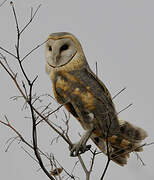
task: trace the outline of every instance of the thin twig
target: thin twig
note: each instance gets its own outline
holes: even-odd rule
[[[130,104],[123,109],[118,112],[117,115],[129,108],[129,107],[133,105],[131,102]]]
[[[23,147],[21,147],[24,151],[27,155],[28,153],[28,157],[29,155],[33,160],[39,164],[39,163],[27,150]]]
[[[126,90],[126,87],[125,87],[122,89],[116,94],[112,97],[112,101],[114,99],[125,90]]]
[[[17,73],[15,74],[8,63],[5,57],[5,55],[4,57],[2,53],[0,53],[0,54],[2,57],[4,61],[7,66],[7,67],[14,77],[17,77]]]
[[[103,180],[108,168],[110,161],[110,159],[108,158],[105,168],[102,175],[100,180]]]
[[[137,161],[139,159],[141,162],[144,167],[146,165],[140,156],[137,152],[134,152],[137,157]]]
[[[42,118],[53,130],[57,133],[71,146],[72,146],[72,143],[59,131],[51,124],[47,117],[53,113],[57,111],[56,110],[52,112],[46,117],[45,117],[33,107],[34,111],[36,112],[38,116]],[[9,75],[14,82],[17,88],[24,98],[27,103],[28,101],[28,100],[26,96],[20,87],[16,79],[16,78],[13,77],[13,76],[4,65],[0,60],[0,63],[5,70]],[[57,109],[57,110],[61,108],[63,105],[60,105]]]
[[[32,118],[33,128],[32,133],[33,137],[33,141],[34,151],[40,166],[46,175],[52,180],[54,180],[54,179],[50,174],[45,167],[43,163],[38,149],[37,140],[37,136],[36,123],[35,125],[36,121],[33,108],[32,103],[32,88],[34,83],[36,79],[36,78],[31,82],[33,83],[30,83],[29,99],[28,105],[29,103]]]
[[[39,113],[44,114],[47,109],[49,109],[49,108],[51,104],[51,101],[49,104],[44,107],[44,109]],[[39,117],[39,116],[35,119],[37,120]],[[42,105],[41,108],[43,107]]]
[[[21,60],[22,63],[31,53],[32,55],[32,51],[33,52],[43,45],[44,44],[45,44],[47,40],[41,43],[35,47],[24,56]]]
[[[57,167],[56,160],[55,162],[54,155],[52,160],[54,163],[54,165],[56,169],[55,168],[56,172],[57,176],[58,174],[59,180],[62,180],[61,176],[58,170],[60,169]],[[59,168],[62,170],[63,170],[63,168]]]
[[[54,179],[50,174],[45,167],[43,163],[38,149],[37,142],[37,133],[36,126],[35,122],[36,122],[34,111],[32,104],[32,91],[33,85],[37,78],[37,77],[31,82],[26,73],[24,69],[20,60],[20,56],[19,52],[20,46],[20,31],[17,17],[13,2],[11,2],[13,12],[15,20],[17,32],[17,39],[16,52],[19,65],[24,76],[29,86],[29,99],[27,99],[27,102],[29,105],[32,118],[33,130],[32,129],[33,143],[35,156],[36,156],[40,166],[46,175],[52,180],[54,180]]]
[[[20,51],[19,53],[20,49],[20,34],[21,36],[18,22],[17,16],[13,2],[10,2],[10,3],[12,7],[13,13],[15,20],[16,27],[17,33],[17,43],[15,47],[16,47],[16,56],[20,67],[23,74],[29,85],[30,85],[31,82],[30,82],[29,78],[28,78],[26,73],[22,65],[20,58]]]
[[[33,8],[31,8],[31,14],[29,22],[26,24],[20,32],[21,35],[27,28],[31,23],[36,15],[41,6],[41,4],[39,5],[38,6],[35,11],[33,15]]]
[[[19,137],[17,136],[13,138],[9,143],[5,151],[6,153],[14,141]]]
[[[109,143],[108,139],[110,131],[110,128],[112,124],[113,116],[111,120],[109,116],[109,122],[110,120],[108,127],[107,128],[107,132],[105,140],[106,138],[107,155],[107,162],[104,170],[100,180],[103,180],[109,166],[110,160],[111,162],[110,156]]]
[[[107,162],[104,170],[100,180],[103,180],[109,166],[110,160],[111,162],[110,155],[109,146],[108,137],[106,138],[107,152]]]
[[[17,59],[17,58],[14,54],[2,47],[0,47],[1,51],[2,50],[13,57]]]
[[[55,131],[71,146],[72,146],[72,144],[70,140],[66,138],[64,134],[57,130],[49,121],[47,117],[57,111],[57,110],[54,111],[48,114],[48,116],[46,117],[45,117],[35,109],[32,103],[32,91],[34,83],[37,77],[32,81],[29,78],[27,74],[24,69],[23,64],[22,66],[22,61],[26,58],[34,51],[43,44],[46,42],[44,42],[33,49],[26,55],[21,59],[20,56],[20,38],[21,34],[28,26],[32,20],[20,31],[19,25],[18,23],[18,19],[13,2],[9,3],[11,4],[16,25],[17,35],[16,51],[16,56],[3,48],[0,47],[0,49],[4,51],[17,59],[21,70],[29,86],[29,93],[28,93],[24,83],[23,82],[23,87],[25,91],[24,93],[17,80],[15,75],[0,61],[0,63],[5,70],[9,75],[14,82],[17,88],[20,92],[24,98],[26,102],[29,105],[31,113],[33,125],[33,146],[28,143],[15,128],[10,125],[10,123],[6,123],[1,121],[0,122],[9,127],[20,137],[21,141],[25,143],[34,150],[35,154],[40,165],[40,166],[47,176],[52,180],[54,179],[49,173],[46,169],[42,161],[40,153],[41,153],[46,156],[44,153],[39,150],[37,143],[37,138],[36,119],[35,114],[39,115],[44,121],[48,123],[51,128]],[[33,9],[31,9],[31,19],[33,19],[37,12],[39,8],[39,6],[33,15]],[[83,167],[84,163],[80,155],[79,156],[82,165]],[[88,178],[90,175],[90,173],[88,173],[87,176]],[[86,179],[88,180],[90,178]],[[63,106],[62,104],[61,107]]]
[[[75,169],[75,168],[79,162],[80,161],[76,161],[72,169],[71,174],[73,174],[73,172]]]
[[[74,174],[73,176],[71,171],[71,174],[67,172],[65,168],[62,166],[61,165],[58,161],[59,160],[55,159],[53,160],[57,162],[57,163],[63,170],[70,178],[75,180]]]
[[[78,155],[78,158],[81,165],[86,175],[86,180],[89,180],[89,175],[88,170],[85,165],[83,159],[82,160],[81,155]]]
[[[97,60],[95,64],[96,70],[96,75],[98,78],[98,69]]]
[[[23,142],[28,146],[33,149],[33,146],[29,144],[17,130],[9,123],[6,123],[0,120],[0,124],[1,123],[13,130],[18,136],[21,140]]]
[[[59,109],[63,107],[63,105],[58,106],[54,111],[53,111],[46,116],[44,117],[38,122],[35,124],[37,125],[43,121],[45,117],[46,120],[51,114],[52,114],[58,111]]]
[[[94,165],[95,156],[97,155],[96,150],[97,152],[97,147],[94,151],[94,152],[91,151],[93,155],[91,162],[91,167],[90,165],[89,173],[91,173]]]

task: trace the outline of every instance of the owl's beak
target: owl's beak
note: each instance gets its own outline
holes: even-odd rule
[[[59,62],[61,56],[60,55],[59,53],[56,57],[56,62]]]
[[[61,55],[60,57],[60,54],[56,54],[58,55],[54,55],[53,61],[54,61],[55,66],[58,66],[60,59]]]

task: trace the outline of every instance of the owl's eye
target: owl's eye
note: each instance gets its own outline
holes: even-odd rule
[[[69,48],[68,44],[65,44],[61,46],[60,51],[64,51],[68,49]]]
[[[51,46],[48,47],[50,52],[51,50],[52,52],[52,47]]]

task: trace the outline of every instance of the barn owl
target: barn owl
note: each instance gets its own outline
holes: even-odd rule
[[[74,144],[70,151],[71,156],[76,156],[86,150],[88,146],[86,144],[90,137],[96,145],[104,154],[109,155],[111,160],[118,164],[122,166],[127,164],[127,160],[129,156],[130,152],[136,151],[137,152],[142,151],[141,142],[143,140],[147,137],[147,133],[141,128],[137,127],[126,121],[119,120],[113,103],[112,98],[108,90],[101,80],[93,73],[89,66],[80,43],[75,36],[69,33],[65,32],[57,32],[59,33],[54,33],[49,36],[46,43],[45,55],[46,57],[46,70],[50,77],[52,84],[54,95],[59,104],[63,104],[66,108],[80,123],[85,130],[85,134],[81,138],[81,139],[78,143]]]

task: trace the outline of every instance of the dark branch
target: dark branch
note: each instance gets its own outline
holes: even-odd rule
[[[17,59],[17,58],[14,54],[2,47],[0,47],[1,51],[2,49],[3,51]]]
[[[20,32],[21,35],[27,28],[31,23],[36,15],[41,6],[41,3],[36,9],[36,10],[33,15],[33,8],[31,8],[31,14],[29,22],[26,24]]]
[[[21,60],[21,62],[25,60],[29,55],[40,47],[44,44],[45,44],[47,40],[42,43],[38,45],[25,55]]]
[[[52,180],[54,180],[54,179],[49,173],[46,169],[43,163],[40,155],[39,152],[37,144],[37,136],[36,123],[35,125],[36,121],[34,111],[32,104],[32,90],[34,83],[37,78],[37,77],[31,82],[26,73],[24,69],[20,60],[20,56],[19,52],[20,46],[20,35],[21,35],[20,31],[17,17],[13,2],[11,2],[13,12],[15,20],[17,32],[17,41],[16,50],[18,62],[22,72],[25,78],[26,79],[29,86],[29,100],[28,98],[27,102],[29,105],[31,113],[33,125],[32,136],[33,136],[33,140],[34,152],[40,165],[40,166],[47,176]]]
[[[114,99],[125,90],[126,90],[126,87],[124,87],[124,88],[120,90],[117,94],[112,97],[112,101]]]

